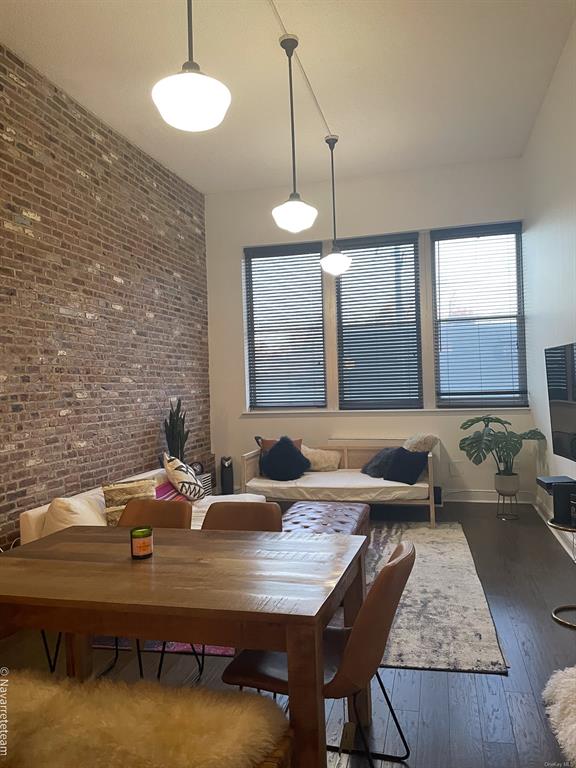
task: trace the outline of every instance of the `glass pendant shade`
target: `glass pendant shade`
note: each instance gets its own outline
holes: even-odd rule
[[[169,125],[182,131],[197,132],[209,130],[219,125],[224,118],[231,102],[231,93],[223,83],[198,71],[184,71],[161,79],[152,89],[152,98],[162,117]]]
[[[318,213],[317,209],[301,200],[299,195],[293,193],[287,201],[271,210],[273,217],[278,227],[293,233],[298,233],[311,227],[314,223],[317,217]]]
[[[320,260],[320,264],[323,271],[335,276],[339,276],[346,272],[350,267],[352,263],[351,257],[337,250],[334,250],[325,256]]]

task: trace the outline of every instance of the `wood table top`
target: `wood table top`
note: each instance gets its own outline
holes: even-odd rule
[[[147,613],[180,615],[192,618],[216,613],[265,621],[274,620],[306,622],[329,621],[335,608],[333,596],[347,586],[353,575],[356,561],[367,546],[366,537],[331,534],[228,532],[154,529],[154,556],[138,562],[131,559],[129,528],[72,527],[13,550],[0,557],[0,603],[33,606],[47,606]]]

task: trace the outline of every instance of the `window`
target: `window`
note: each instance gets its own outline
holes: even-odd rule
[[[337,312],[339,391],[339,404],[341,409],[422,408],[421,345],[419,303],[418,233],[354,240],[338,241],[342,250],[353,257],[352,266],[339,280],[337,286]]]
[[[434,304],[436,379],[437,406],[442,407],[527,406],[521,264],[521,223],[512,223],[435,231],[431,232],[434,266]]]
[[[319,262],[321,251],[321,243],[306,243],[293,245],[245,249],[244,268],[246,311],[248,386],[250,408],[326,407],[322,277]]]

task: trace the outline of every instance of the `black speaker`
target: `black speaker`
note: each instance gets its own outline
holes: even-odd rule
[[[569,528],[576,528],[576,482],[571,483],[561,483],[554,485],[553,490],[554,513],[553,522],[558,525],[565,526]]]
[[[224,495],[229,495],[234,493],[234,481],[232,457],[221,457],[220,477],[221,483],[221,493]]]

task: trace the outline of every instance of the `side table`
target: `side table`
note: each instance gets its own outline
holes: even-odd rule
[[[570,605],[562,605],[555,608],[552,612],[552,616],[555,621],[561,625],[571,629],[576,630],[576,621],[572,621],[566,618],[564,618],[562,614],[574,612],[576,615],[576,604]],[[572,559],[576,565],[576,527],[570,525],[558,523],[552,519],[547,521],[548,526],[553,529],[572,533]]]

